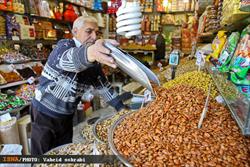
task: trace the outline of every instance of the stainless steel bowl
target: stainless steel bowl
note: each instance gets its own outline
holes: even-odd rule
[[[59,150],[72,144],[75,144],[73,143],[67,143],[69,144],[64,144],[60,146],[54,148],[45,153],[44,155],[49,155],[49,153],[54,152],[58,152]]]
[[[96,130],[97,124],[112,117],[115,113],[111,114],[110,114],[106,116],[99,118],[95,123],[93,127],[93,132],[95,139],[99,142],[104,144],[105,142],[101,140],[101,139],[98,135]]]
[[[114,132],[117,126],[128,116],[133,113],[135,112],[130,112],[120,117],[113,125],[109,130],[108,135],[108,140],[109,146],[112,151],[122,163],[128,167],[132,167],[133,165],[125,158],[119,153],[114,144],[114,139],[113,141],[114,136]]]

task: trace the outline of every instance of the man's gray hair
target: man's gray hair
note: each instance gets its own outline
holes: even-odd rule
[[[85,16],[81,16],[76,19],[73,24],[73,29],[76,28],[78,29],[82,27],[82,25],[83,27],[85,22],[96,23],[97,24],[98,23],[96,18],[92,16],[84,15]]]

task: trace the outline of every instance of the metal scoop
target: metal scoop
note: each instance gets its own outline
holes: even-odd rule
[[[116,62],[118,67],[135,80],[141,84],[145,87],[152,92],[153,92],[152,86],[151,85],[150,80],[158,85],[160,85],[159,79],[157,77],[153,72],[144,65],[130,55],[126,52],[114,46],[110,43],[105,41],[104,46],[111,50],[111,54],[110,55],[114,58]]]

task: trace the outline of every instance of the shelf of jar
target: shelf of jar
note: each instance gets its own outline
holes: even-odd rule
[[[185,14],[194,15],[195,13],[195,11],[172,11],[166,12],[162,11],[158,11],[159,13],[164,14]]]
[[[236,121],[241,130],[243,135],[250,135],[250,105],[249,101],[238,89],[232,82],[227,79],[229,74],[225,73],[221,73],[210,64],[206,64],[206,68],[209,73],[211,76],[215,84],[223,98],[231,113],[233,117]]]
[[[11,11],[8,11],[0,10],[1,15],[2,13],[9,14],[15,14],[22,15],[35,19],[45,20],[47,21],[54,22],[62,24],[72,24],[72,22],[62,20],[58,20],[54,18],[45,17],[36,15],[35,14],[23,13],[19,13]]]
[[[99,12],[99,13],[103,11],[99,10],[96,10],[92,8],[85,6],[82,4],[68,1],[64,0],[59,0],[59,2],[61,2],[74,5],[74,6],[86,8],[84,9],[94,12]]]
[[[236,21],[237,22],[232,23],[228,25],[225,25],[219,28],[212,31],[201,33],[197,36],[200,38],[216,37],[214,36],[219,32],[217,31],[224,30],[228,32],[237,31],[239,31],[243,29],[243,28],[249,24],[250,24],[250,17],[248,16],[246,17],[245,17]]]
[[[16,40],[4,39],[0,39],[0,42],[7,42],[15,44],[28,44],[35,45],[39,43],[42,43],[44,45],[50,45],[55,44],[59,41],[57,40],[53,40],[55,39],[51,40],[45,40],[41,39],[27,40],[29,39],[25,40]]]
[[[180,24],[160,24],[163,26],[177,26],[178,27],[183,25]]]

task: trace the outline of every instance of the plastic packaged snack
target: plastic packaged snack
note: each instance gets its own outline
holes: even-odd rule
[[[250,70],[249,72],[250,66],[250,25],[248,25],[242,32],[240,41],[236,50],[235,55],[231,62],[230,67],[231,74],[230,77],[231,81],[236,84],[241,85],[250,85]]]
[[[26,102],[22,99],[16,96],[11,96],[1,93],[0,94],[0,111],[6,111],[14,109],[22,106],[25,105]]]
[[[5,79],[0,75],[0,86],[2,84],[6,84],[7,83]]]
[[[213,53],[208,56],[207,56],[206,60],[207,58],[207,62],[209,60],[213,62],[213,61],[217,61],[217,60],[226,41],[227,36],[226,36],[225,32],[227,31],[219,31],[217,35],[213,41],[212,44]]]
[[[4,64],[0,66],[0,74],[4,79],[7,83],[15,82],[23,80],[22,78],[13,67],[12,65],[4,65]]]
[[[240,10],[243,11],[250,12],[250,1],[248,0],[241,0],[240,5]]]
[[[217,67],[219,70],[219,71],[223,72],[227,72],[229,71],[229,67],[228,69],[231,60],[234,54],[237,47],[238,42],[240,38],[240,33],[238,32],[233,32],[229,37],[226,44],[225,45],[223,51],[222,51],[220,56],[218,60]]]
[[[22,85],[16,92],[16,95],[21,98],[27,101],[33,100],[32,99],[34,96],[34,94],[36,86],[34,84],[30,85],[28,84],[24,84],[26,85]]]
[[[39,64],[34,65],[36,66],[32,66],[33,71],[38,75],[36,76],[40,76],[42,72],[43,68],[43,66]]]

